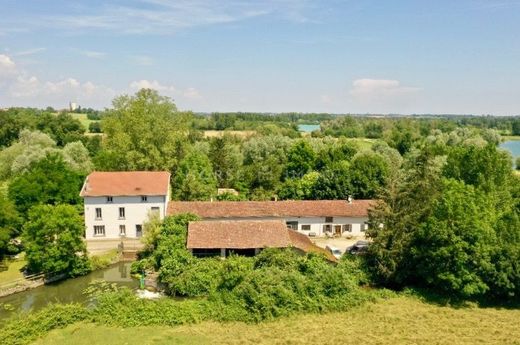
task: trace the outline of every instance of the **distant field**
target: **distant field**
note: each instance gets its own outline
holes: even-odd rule
[[[256,131],[248,130],[241,131],[227,130],[208,130],[204,131],[204,137],[208,138],[217,137],[221,137],[225,135],[225,134],[242,137],[247,137],[252,136],[256,134]]]
[[[195,325],[168,327],[149,327],[123,328],[109,327],[83,323],[72,325],[64,329],[53,331],[35,344],[55,345],[136,344],[317,344],[476,344],[520,344],[520,328],[518,324],[520,317],[520,310],[469,307],[461,308],[443,307],[423,302],[413,297],[396,297],[373,304],[368,304],[343,313],[318,314],[298,316],[255,325],[240,323],[225,323],[205,322]]]
[[[79,120],[82,124],[85,129],[85,131],[88,131],[90,123],[96,121],[90,120],[88,119],[86,114],[69,113],[71,116]]]
[[[504,140],[505,141],[520,141],[520,136],[502,136],[502,137]]]

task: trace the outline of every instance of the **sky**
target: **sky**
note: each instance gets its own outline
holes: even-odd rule
[[[520,0],[362,0],[354,1],[274,0],[254,1],[232,0],[128,0],[122,1],[0,0],[0,107],[23,106],[66,108],[71,100],[84,107],[101,108],[110,107],[112,99],[122,94],[131,94],[144,87],[157,89],[162,95],[170,96],[180,109],[201,112],[226,111],[433,114],[475,114],[520,115]]]

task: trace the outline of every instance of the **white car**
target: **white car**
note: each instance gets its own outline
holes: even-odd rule
[[[326,248],[332,255],[338,259],[340,259],[342,255],[342,251],[339,249],[333,246],[327,245]]]

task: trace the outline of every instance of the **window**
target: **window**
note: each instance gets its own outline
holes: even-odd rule
[[[111,196],[107,196],[106,199],[107,204],[108,203],[112,203],[113,201],[113,197]]]
[[[152,207],[151,210],[151,212],[158,215],[160,211],[160,208],[158,207]]]
[[[120,236],[126,236],[126,226],[124,225],[119,225]]]
[[[301,225],[301,230],[306,231],[310,231],[311,229],[311,225]]]
[[[105,227],[104,225],[100,225],[98,226],[94,226],[94,236],[105,236]]]
[[[96,220],[98,220],[102,219],[102,210],[101,208],[97,208],[95,209],[96,215]]]
[[[120,207],[119,210],[119,219],[125,219],[125,209],[124,207]]]
[[[325,223],[332,223],[333,221],[333,217],[325,217]]]
[[[138,224],[136,226],[136,237],[142,237],[142,225]]]
[[[290,229],[297,230],[298,228],[298,222],[296,221],[288,221],[290,222],[286,222],[287,227]]]
[[[141,202],[147,202],[147,196],[141,196]]]
[[[332,225],[328,224],[324,224],[326,225],[323,225],[323,231],[324,233],[328,233],[332,232]]]
[[[343,227],[343,232],[352,232],[352,224],[344,224]]]
[[[365,232],[368,228],[368,223],[366,222],[362,224],[361,225],[361,232]]]

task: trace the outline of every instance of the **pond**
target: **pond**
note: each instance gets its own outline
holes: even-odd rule
[[[301,124],[299,125],[298,126],[298,130],[301,132],[307,132],[309,133],[320,129],[320,125],[318,124]]]
[[[131,262],[121,262],[104,269],[95,271],[85,276],[80,277],[50,284],[29,290],[8,296],[0,298],[0,305],[8,304],[15,308],[11,311],[7,311],[0,306],[0,320],[11,316],[17,313],[24,313],[41,309],[51,303],[72,303],[70,302],[84,303],[87,299],[83,292],[93,280],[104,280],[108,282],[115,283],[119,286],[126,286],[132,288],[137,288],[139,284],[137,280],[131,278],[130,273]]]
[[[500,145],[500,147],[509,151],[510,151],[513,157],[513,158],[520,157],[520,140],[509,140],[511,141],[506,141]]]

